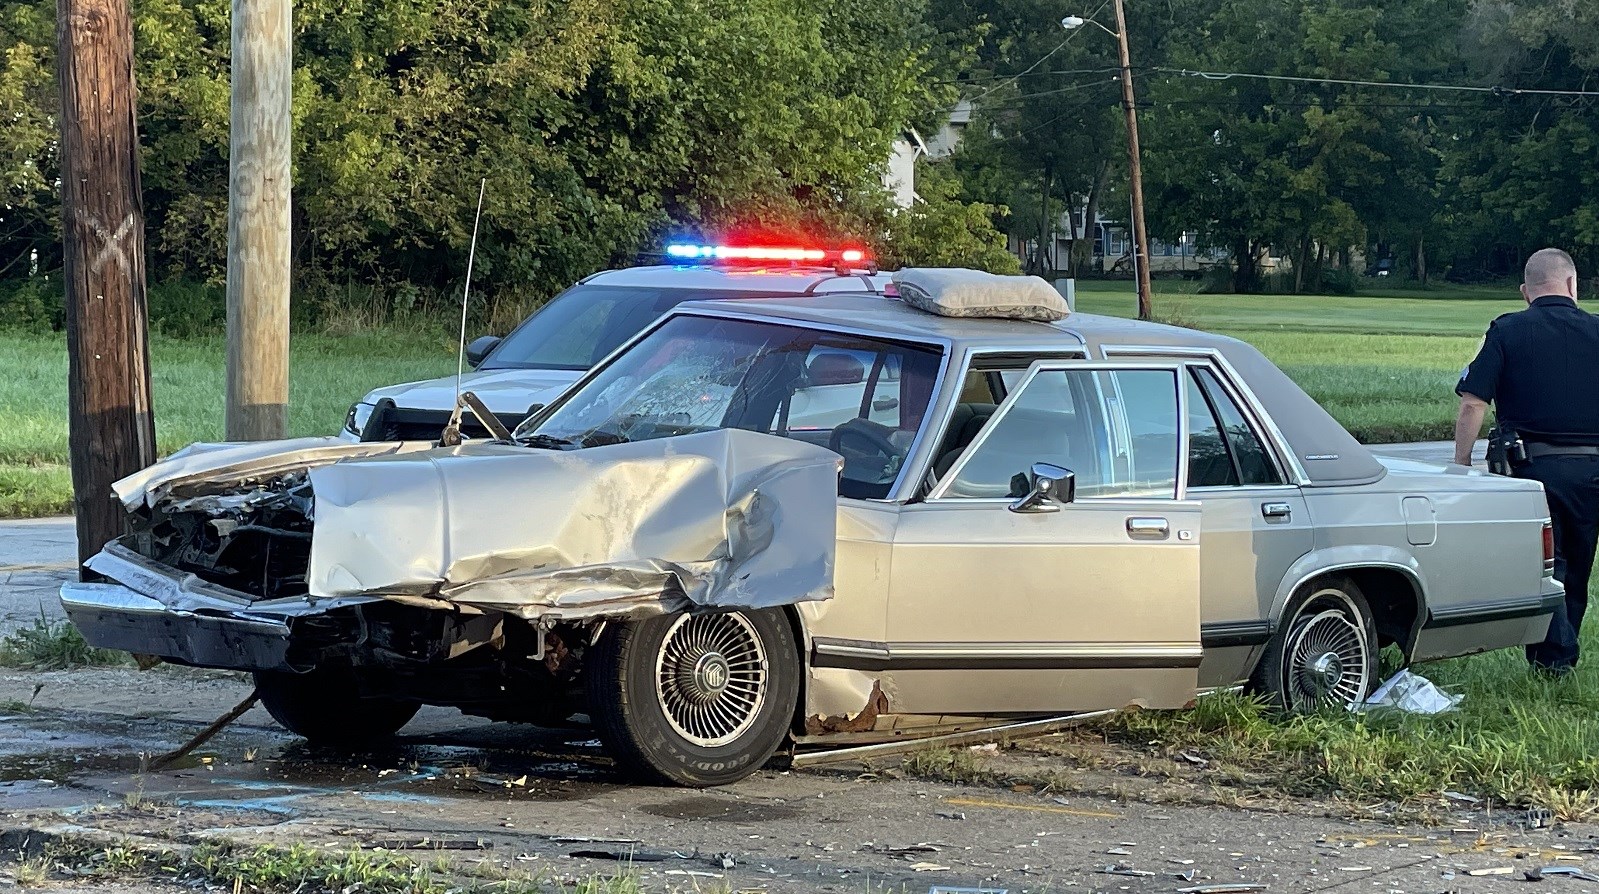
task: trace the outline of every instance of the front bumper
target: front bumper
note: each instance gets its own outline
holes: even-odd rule
[[[207,613],[177,610],[120,584],[68,583],[62,586],[61,601],[68,616],[92,646],[153,655],[188,665],[256,671],[293,670],[288,661],[290,627],[286,619],[248,616],[235,612]]]
[[[304,671],[294,659],[292,644],[294,626],[304,619],[348,606],[376,601],[376,597],[260,600],[152,561],[117,541],[88,561],[88,568],[110,579],[109,583],[65,583],[60,596],[65,613],[91,646],[158,656],[180,664],[249,671]]]

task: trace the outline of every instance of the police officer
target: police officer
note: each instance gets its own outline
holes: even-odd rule
[[[1576,267],[1568,253],[1551,247],[1534,253],[1526,263],[1521,292],[1529,307],[1500,317],[1491,323],[1480,350],[1464,372],[1456,390],[1462,400],[1455,430],[1455,461],[1466,466],[1489,403],[1495,404],[1499,429],[1516,431],[1524,444],[1525,456],[1512,463],[1512,475],[1542,482],[1552,515],[1556,557],[1555,575],[1565,586],[1564,610],[1555,612],[1543,643],[1526,647],[1532,668],[1560,677],[1571,673],[1578,660],[1578,637],[1588,600],[1588,585],[1599,534],[1599,318],[1578,308]]]

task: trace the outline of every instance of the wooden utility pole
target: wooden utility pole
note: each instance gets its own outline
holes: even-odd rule
[[[287,428],[289,337],[292,34],[290,0],[233,0],[227,307],[228,354],[225,426],[228,440],[260,440],[285,437]]]
[[[82,562],[124,531],[125,512],[112,493],[111,483],[152,463],[155,457],[144,266],[144,228],[135,109],[132,27],[127,0],[57,0],[58,75],[61,98],[61,169],[65,300],[69,372],[69,443],[79,557]]]
[[[1114,0],[1121,69],[1123,100],[1127,126],[1134,244],[1134,260],[1138,292],[1138,317],[1142,320],[1150,319],[1152,312],[1152,291],[1150,274],[1148,241],[1144,218],[1144,202],[1141,165],[1141,157],[1127,28],[1122,0]]]

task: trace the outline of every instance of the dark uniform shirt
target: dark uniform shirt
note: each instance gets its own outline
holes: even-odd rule
[[[1599,317],[1580,309],[1571,299],[1559,295],[1538,297],[1527,309],[1498,317],[1490,326],[1479,353],[1464,372],[1455,392],[1495,403],[1498,423],[1519,433],[1525,441],[1561,445],[1599,445]]]

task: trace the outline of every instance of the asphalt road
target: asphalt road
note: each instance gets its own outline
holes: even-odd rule
[[[850,768],[827,772],[765,771],[732,787],[701,791],[632,786],[617,778],[597,743],[581,730],[554,731],[472,721],[448,711],[428,711],[388,749],[357,753],[312,750],[253,713],[170,770],[142,771],[143,756],[173,748],[248,692],[248,682],[233,676],[180,670],[105,669],[67,674],[8,673],[0,677],[0,702],[33,700],[33,709],[0,708],[0,829],[110,834],[156,843],[224,838],[233,842],[404,849],[430,859],[442,841],[451,860],[562,880],[634,871],[649,890],[927,891],[934,885],[1028,891],[1167,892],[1202,884],[1266,884],[1271,892],[1369,891],[1414,892],[1524,890],[1523,870],[1556,862],[1591,863],[1594,827],[1527,828],[1519,811],[1441,811],[1439,826],[1408,826],[1323,815],[1330,805],[1277,801],[1261,810],[1177,805],[1081,795],[951,785]],[[1596,887],[1570,879],[1542,883],[1575,893]],[[1360,814],[1372,805],[1340,804],[1333,812]],[[1503,868],[1514,875],[1471,876],[1468,871]]]

